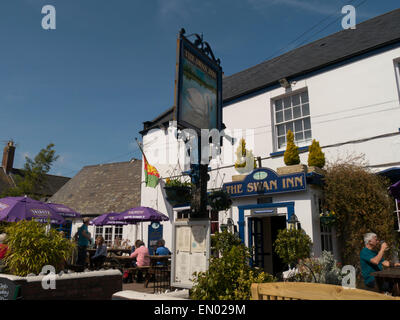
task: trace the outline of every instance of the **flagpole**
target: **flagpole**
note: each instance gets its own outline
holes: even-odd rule
[[[135,138],[135,140],[137,143],[139,148],[143,155],[146,160],[147,160],[147,159],[143,150],[137,138]]]

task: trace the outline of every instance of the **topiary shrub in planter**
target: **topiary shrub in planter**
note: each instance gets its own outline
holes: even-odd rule
[[[256,161],[254,156],[252,150],[250,150],[246,149],[246,144],[245,139],[242,138],[236,151],[236,155],[237,159],[235,162],[235,169],[238,173],[242,174],[246,174],[252,171],[252,170],[256,168]]]
[[[248,264],[250,257],[250,250],[242,244],[240,239],[227,231],[223,231],[214,235],[212,239],[212,244],[217,254],[210,258],[209,267],[207,271],[194,274],[194,285],[191,291],[190,298],[197,300],[249,300],[251,296],[250,288],[252,283],[256,283],[271,282],[276,280],[273,276],[254,268],[251,268]]]
[[[191,199],[191,194],[192,186],[190,182],[183,182],[178,179],[166,179],[166,183],[164,187],[167,197],[167,201],[173,206],[181,205],[185,204],[190,203]]]
[[[16,223],[12,223],[5,229],[7,236],[6,241],[9,248],[5,258],[6,268],[7,271],[19,276],[26,276],[29,274],[39,274],[44,266],[49,265],[53,266],[57,272],[63,270],[65,261],[71,257],[74,248],[74,244],[70,240],[63,238],[59,232],[53,229],[46,232],[46,226],[33,220],[29,221],[23,220]]]
[[[294,141],[294,135],[292,131],[288,129],[287,136],[287,144],[286,149],[284,153],[284,163],[289,166],[290,165],[296,165],[300,163],[299,153],[298,148],[295,144]]]
[[[308,166],[314,166],[322,169],[325,165],[325,156],[319,144],[319,142],[314,139],[313,140],[311,145],[309,148],[308,162]]]

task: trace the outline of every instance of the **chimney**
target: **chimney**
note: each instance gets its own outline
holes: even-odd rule
[[[7,174],[12,170],[13,166],[13,165],[15,150],[14,142],[13,141],[9,141],[5,147],[4,149],[2,162],[2,166],[4,170],[6,173]]]

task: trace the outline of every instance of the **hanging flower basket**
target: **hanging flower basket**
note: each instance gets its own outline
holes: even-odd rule
[[[222,190],[217,190],[219,191],[214,191],[209,194],[208,197],[208,202],[212,209],[213,210],[218,211],[222,211],[227,210],[231,207],[232,203],[232,201],[228,193]]]
[[[172,206],[182,205],[190,203],[191,199],[191,184],[188,182],[182,182],[178,180],[173,180],[167,179],[166,184],[164,188],[166,192],[167,200]]]
[[[331,226],[335,225],[336,221],[336,219],[335,212],[332,211],[330,212],[321,213],[320,216],[320,220],[321,224],[327,226]]]

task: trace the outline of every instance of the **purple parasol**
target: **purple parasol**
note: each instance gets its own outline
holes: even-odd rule
[[[115,212],[111,212],[109,213],[103,214],[91,220],[89,224],[97,226],[110,225],[127,225],[127,222],[119,220],[116,220],[116,217],[120,214]]]
[[[124,221],[132,223],[136,222],[151,221],[167,221],[169,220],[168,216],[167,216],[160,212],[152,208],[148,207],[136,207],[123,212],[118,215],[115,219],[117,220]]]
[[[51,224],[64,224],[65,222],[64,218],[58,214],[50,207],[46,203],[36,200],[30,198],[25,196],[26,197],[8,197],[0,199],[0,221],[15,222],[22,220],[35,220],[42,223],[46,223],[50,221]]]
[[[397,199],[400,200],[400,179],[399,181],[389,187],[389,190],[392,196]]]
[[[47,203],[47,205],[54,209],[58,214],[65,218],[77,218],[81,217],[80,213],[79,213],[68,207],[62,204],[51,203]]]

